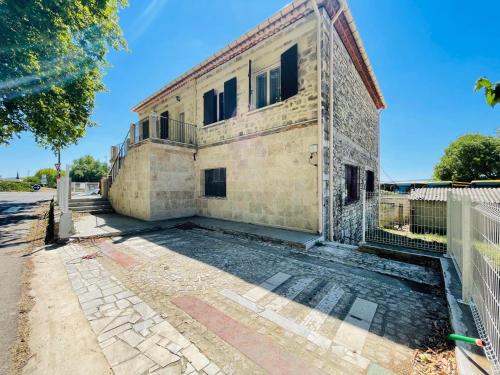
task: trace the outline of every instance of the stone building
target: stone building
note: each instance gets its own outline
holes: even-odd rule
[[[114,147],[109,198],[116,212],[146,220],[153,220],[198,215],[316,233],[327,239],[354,242],[361,238],[362,191],[377,191],[379,179],[379,112],[385,104],[346,3],[341,0],[297,0],[204,61],[137,104],[133,109],[138,115],[139,121],[131,126],[128,138],[121,147]]]

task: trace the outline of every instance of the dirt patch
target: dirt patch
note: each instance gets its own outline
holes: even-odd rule
[[[454,344],[450,341],[446,340],[446,337],[451,330],[450,322],[444,321],[435,321],[435,334],[429,337],[427,343],[424,344],[428,347],[425,349],[417,349],[415,352],[412,375],[453,375],[457,374],[456,360],[455,355]]]
[[[23,272],[21,280],[21,295],[18,307],[18,328],[17,339],[11,350],[11,366],[8,374],[15,375],[21,374],[23,368],[31,356],[28,340],[30,335],[29,314],[33,307],[35,302],[31,292],[31,280],[34,270],[33,260],[28,257],[35,252],[40,247],[44,246],[47,235],[47,228],[49,221],[50,203],[42,203],[36,210],[37,219],[33,221],[26,240],[28,244],[22,251],[27,259],[24,263]]]

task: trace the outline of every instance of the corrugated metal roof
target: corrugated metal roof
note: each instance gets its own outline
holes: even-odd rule
[[[447,201],[447,193],[450,191],[463,195],[469,196],[473,202],[479,202],[500,203],[500,188],[418,188],[411,191],[409,200],[441,201]]]

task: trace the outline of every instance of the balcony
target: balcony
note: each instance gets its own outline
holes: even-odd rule
[[[108,174],[109,182],[109,187],[116,178],[130,147],[140,143],[149,139],[154,140],[159,140],[168,144],[196,147],[197,143],[197,138],[196,125],[190,124],[182,121],[160,116],[156,114],[152,114],[147,118],[132,124],[125,138],[121,144],[111,147],[111,167]]]

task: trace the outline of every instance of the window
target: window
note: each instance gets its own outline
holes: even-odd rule
[[[169,137],[169,111],[165,111],[160,114],[160,138],[163,139],[168,139]]]
[[[359,168],[355,166],[345,164],[345,178],[346,200],[346,204],[348,204],[359,200]]]
[[[249,61],[249,74],[252,78],[249,83],[249,89],[251,94],[249,100],[249,107],[257,109],[288,99],[298,93],[298,46],[297,43],[281,54],[279,62],[265,68],[257,68],[256,72],[252,72],[252,61]],[[255,85],[255,90],[251,89]]]
[[[267,71],[256,76],[256,108],[261,108],[267,106]]]
[[[216,169],[206,169],[204,172],[204,196],[211,197],[226,197],[226,168],[218,168]]]
[[[270,70],[270,89],[269,104],[273,104],[278,102],[281,101],[281,71],[280,67],[277,67],[277,68]]]
[[[373,193],[375,189],[375,185],[374,172],[370,170],[367,170],[366,173],[366,192],[369,193]],[[370,196],[369,194],[368,197]]]
[[[237,99],[237,79],[235,77],[225,82],[223,90],[217,90],[213,89],[207,92],[203,95],[204,117],[204,125],[207,125],[233,117],[236,115]]]

